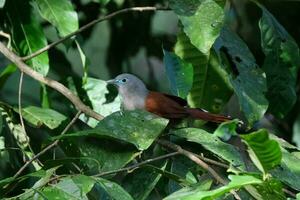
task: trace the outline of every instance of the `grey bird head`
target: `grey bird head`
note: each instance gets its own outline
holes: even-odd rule
[[[144,109],[145,105],[145,100],[149,92],[144,83],[137,77],[131,74],[120,74],[115,78],[106,82],[109,84],[112,84],[116,86],[120,95],[121,95],[122,99],[123,106],[126,110],[143,109]]]

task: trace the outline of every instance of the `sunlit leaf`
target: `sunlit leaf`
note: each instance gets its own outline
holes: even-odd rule
[[[52,138],[60,138],[71,137],[90,136],[96,136],[102,138],[109,138],[124,141],[135,145],[139,150],[143,150],[147,149],[160,134],[164,129],[167,126],[168,120],[144,111],[139,110],[135,111],[131,111],[117,112],[110,115],[99,122],[96,128],[88,130],[82,131],[75,133]]]
[[[193,80],[193,65],[182,60],[175,54],[171,52],[164,50],[164,63],[169,81],[170,82],[171,90],[173,94],[182,98],[186,98],[186,97],[190,90],[192,86]]]
[[[5,0],[0,0],[0,8],[3,8],[5,4]]]
[[[219,35],[221,28],[223,24],[224,16],[224,12],[222,7],[213,0],[203,0],[197,8],[197,4],[195,1],[191,3],[190,1],[186,1],[186,4],[191,5],[191,7],[196,8],[194,13],[184,13],[180,11],[179,5],[183,3],[182,1],[177,2],[173,0],[173,7],[175,10],[175,12],[179,14],[178,16],[180,20],[183,25],[183,29],[184,31],[190,39],[191,43],[203,53],[203,54],[208,55],[212,46],[216,39]]]
[[[23,108],[22,111],[22,115],[24,119],[35,126],[39,127],[43,125],[47,126],[48,128],[53,129],[57,128],[63,121],[67,119],[65,116],[54,110],[46,108],[42,108],[33,106],[28,106],[30,107]]]
[[[218,137],[222,139],[223,141],[227,141],[233,136],[237,135],[236,129],[239,122],[237,119],[229,121],[225,122],[224,122],[218,126],[218,127],[214,132],[213,134]]]
[[[119,110],[120,110],[121,101],[120,100],[119,96],[114,96],[109,93],[108,86],[106,82],[102,80],[91,78],[86,78],[87,82],[83,85],[83,88],[86,92],[90,102],[94,111],[104,116],[107,116]],[[80,119],[87,123],[89,126],[94,127],[98,124],[98,121],[93,118],[89,117],[85,115],[80,115]]]
[[[47,45],[47,41],[42,29],[42,28],[37,20],[35,13],[33,12],[33,8],[28,1],[18,0],[8,0],[5,5],[5,9],[7,12],[7,16],[8,20],[11,25],[10,29],[10,33],[12,37],[12,43],[14,48],[20,56],[24,56],[29,55],[42,48]],[[49,63],[48,54],[49,53],[45,52],[27,61],[28,64],[35,70],[43,75],[47,75],[49,68]]]
[[[221,141],[218,137],[211,134],[202,129],[190,128],[184,128],[186,129],[182,129],[174,131],[171,133],[177,136],[185,138],[189,141],[191,142],[195,142],[201,144],[203,147],[217,155],[219,157],[227,161],[233,165],[234,166],[243,169],[245,168],[244,163],[242,160],[241,156],[238,151],[234,146],[228,144]]]
[[[251,159],[254,163],[258,169],[264,173],[267,173],[268,171],[281,163],[282,155],[282,154],[279,143],[274,140],[270,139],[269,138],[267,130],[263,129],[260,130],[246,135],[241,135],[241,136],[244,140],[248,146],[249,150],[248,148],[249,155]]]
[[[61,37],[65,36],[77,30],[79,25],[78,21],[78,17],[72,5],[71,1],[67,0],[35,0],[36,3],[39,9],[41,16],[48,21],[54,26],[56,27]]]
[[[163,199],[168,200],[193,200],[195,199],[200,200],[204,200],[215,199],[219,197],[233,189],[238,189],[244,186],[254,184],[261,184],[262,182],[261,180],[256,178],[252,176],[246,176],[229,175],[229,179],[231,180],[228,185],[226,185],[216,189],[208,191],[203,191],[201,187],[186,191],[186,189],[179,190],[179,191],[172,194],[165,198]]]
[[[200,52],[196,47],[192,45],[189,39],[180,27],[180,30],[177,36],[177,42],[175,46],[175,53],[182,59],[187,62],[192,64],[194,68],[193,71],[193,83],[192,88],[188,96],[188,104],[193,107],[203,108],[211,112],[217,113],[221,112],[222,109],[229,99],[232,93],[232,89],[230,84],[228,75],[225,70],[221,66],[213,50],[209,57]]]

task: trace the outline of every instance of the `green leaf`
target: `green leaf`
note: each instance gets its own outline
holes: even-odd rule
[[[10,33],[12,37],[13,45],[14,49],[18,52],[20,56],[24,56],[29,55],[42,48],[47,45],[47,41],[42,29],[36,18],[36,14],[33,12],[33,8],[29,3],[29,1],[17,0],[11,0],[6,2],[5,9],[7,12],[7,17],[10,24]],[[48,54],[49,53],[45,52],[27,61],[28,64],[36,71],[40,73],[45,76],[47,75],[49,68],[49,63]]]
[[[298,113],[298,115],[295,121],[294,120],[293,129],[293,134],[292,141],[296,144],[299,149],[300,147],[300,116]]]
[[[219,4],[212,0],[203,0],[196,10],[192,15],[181,13],[178,16],[183,26],[184,31],[190,39],[191,43],[203,53],[203,54],[208,55],[213,44],[219,35],[222,25],[223,27],[224,13],[223,8]],[[186,4],[190,4],[188,0]],[[172,2],[176,5],[175,1]],[[178,2],[182,4],[182,1]],[[196,5],[192,6],[195,7]]]
[[[245,166],[239,153],[237,149],[233,146],[223,142],[217,137],[205,131],[205,130],[193,128],[184,128],[186,129],[182,129],[174,131],[171,133],[177,136],[185,138],[189,141],[191,142],[195,142],[202,145],[205,148],[215,154],[219,157],[227,161],[233,165],[234,166],[245,170]]]
[[[146,168],[141,168],[136,170],[132,173],[128,174],[124,181],[123,182],[123,187],[131,194],[134,199],[144,200],[147,199],[152,190],[153,190],[158,182],[162,176],[162,174],[157,173],[157,171],[149,167],[144,167]],[[165,170],[167,164],[166,160],[158,169]]]
[[[5,0],[0,0],[0,8],[3,8],[5,4]]]
[[[189,39],[181,29],[180,30],[177,37],[177,42],[175,48],[175,53],[182,59],[187,62],[192,64],[194,68],[193,85],[191,90],[188,96],[188,104],[193,107],[203,108],[211,112],[217,113],[221,112],[221,111],[231,96],[232,92],[232,88],[229,82],[229,78],[225,70],[222,68],[214,51],[212,51],[209,58],[198,50],[196,47],[191,44]]]
[[[300,65],[300,58],[299,49],[297,44],[294,40],[288,33],[279,23],[273,16],[273,15],[262,6],[260,6],[263,12],[262,17],[259,22],[259,26],[261,31],[261,42],[262,48],[266,56],[263,66],[264,71],[266,72],[267,78],[267,82],[268,90],[267,97],[270,103],[269,107],[269,111],[279,118],[283,118],[293,107],[296,102],[297,97],[296,92],[296,83],[297,71]]]
[[[121,101],[119,96],[113,96],[109,94],[109,90],[106,88],[108,87],[106,82],[102,80],[91,78],[87,78],[87,82],[83,85],[83,88],[86,92],[90,102],[91,102],[93,110],[98,113],[104,116],[107,116],[119,110],[120,110]],[[89,126],[94,127],[98,124],[98,120],[96,120],[93,118],[89,117],[85,115],[80,115],[80,119],[89,125]]]
[[[299,183],[300,177],[300,167],[299,162],[300,164],[300,160],[298,157],[291,153],[285,150],[282,150],[282,158],[281,165],[270,171],[271,175],[286,184],[292,188],[299,191],[300,189],[300,181]]]
[[[238,189],[244,186],[254,184],[261,184],[262,182],[261,180],[256,178],[252,176],[245,176],[229,175],[229,179],[231,180],[228,185],[223,186],[219,188],[209,191],[203,191],[202,188],[197,188],[193,190],[189,191],[184,190],[186,189],[179,190],[179,191],[172,194],[165,198],[163,199],[166,200],[170,200],[174,199],[179,200],[195,200],[193,199],[201,200],[205,200],[216,199],[216,198],[221,196],[233,189]]]
[[[173,94],[182,98],[186,98],[186,97],[190,90],[192,86],[193,80],[193,68],[192,64],[186,62],[181,59],[173,53],[168,51],[164,50],[164,63],[171,88],[171,91]]]
[[[229,56],[233,62],[233,66],[229,66],[230,79],[235,93],[237,95],[240,106],[248,121],[251,125],[262,118],[268,107],[268,102],[264,95],[267,89],[265,74],[263,72],[257,65],[254,57],[250,51],[245,43],[233,32],[228,28],[224,27],[219,38],[218,39],[215,46],[219,50],[219,54],[223,53]]]
[[[282,158],[282,154],[279,143],[277,141],[270,139],[267,130],[263,129],[260,130],[246,135],[241,135],[241,139],[242,137],[248,146],[248,149],[249,155],[251,159],[258,169],[264,173],[265,174],[266,173],[271,169],[280,164]]]
[[[133,199],[129,193],[124,190],[121,186],[115,183],[102,178],[95,178],[95,179],[100,186],[104,189],[110,198],[110,199],[119,200],[133,200]]]
[[[283,192],[283,190],[282,185],[280,181],[274,179],[270,179],[263,182],[263,184],[256,185],[254,186],[257,190],[261,196],[262,199],[268,200],[272,199],[281,200],[286,200],[286,198]]]
[[[80,46],[79,41],[78,43],[75,39],[75,41],[78,51],[79,52],[82,64],[83,70],[82,85],[85,85],[87,83],[88,79],[88,68],[90,64],[90,62],[88,58],[86,57],[84,52]]]
[[[77,186],[79,189],[80,187],[81,193],[87,194],[93,187],[95,183],[95,180],[92,178],[88,176],[82,175],[78,175],[73,177],[72,178],[73,181]]]
[[[56,137],[52,139],[69,137],[92,136],[97,136],[101,138],[108,138],[115,139],[127,142],[135,145],[139,150],[143,150],[147,149],[160,134],[168,124],[168,120],[157,116],[147,112],[141,110],[131,111],[117,112],[110,115],[99,122],[96,128],[75,133]]]
[[[42,108],[33,106],[28,106],[30,107],[23,108],[22,111],[23,118],[27,121],[35,126],[39,127],[43,125],[47,126],[48,128],[53,129],[57,128],[63,121],[67,119],[67,118],[63,115],[54,110],[46,108]]]
[[[5,83],[10,76],[15,72],[17,68],[14,64],[11,64],[9,65],[1,72],[0,77],[0,89],[2,89]]]
[[[74,144],[78,149],[81,163],[88,167],[89,171],[94,174],[109,171],[118,169],[123,167],[141,153],[136,151],[136,150],[118,142],[113,141],[109,140],[96,138],[88,139],[83,141],[76,138],[73,139],[78,140]],[[68,149],[69,153],[73,153],[75,147]],[[77,157],[79,155],[72,155]]]
[[[228,141],[231,137],[231,136],[235,136],[237,135],[236,128],[239,123],[239,120],[235,119],[230,121],[224,122],[218,126],[218,128],[214,131],[213,135],[214,135],[220,138],[224,141]]]
[[[45,20],[49,21],[52,25],[56,27],[58,31],[60,36],[63,37],[77,30],[79,25],[78,21],[78,17],[72,5],[71,1],[67,0],[35,0],[36,3],[39,9],[41,15]]]

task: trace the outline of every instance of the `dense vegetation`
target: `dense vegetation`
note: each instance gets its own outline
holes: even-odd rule
[[[300,30],[297,22],[299,3],[291,1],[205,0],[83,0],[79,1],[59,0],[0,0],[0,90],[0,198],[7,199],[165,199],[300,199],[300,151],[299,78],[300,57],[298,48]],[[223,113],[233,116],[233,120],[218,125],[201,121],[186,120],[176,126],[168,126],[168,120],[141,110],[120,112],[120,99],[115,88],[108,85],[104,81],[124,72],[136,73],[154,90],[166,91],[187,100],[189,106],[203,108],[213,113]]]

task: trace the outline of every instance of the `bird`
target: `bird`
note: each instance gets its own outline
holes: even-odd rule
[[[189,108],[186,100],[183,99],[177,96],[149,90],[147,88],[143,81],[136,76],[128,73],[124,73],[117,76],[113,79],[106,81],[107,84],[111,84],[115,86],[118,90],[119,95],[121,96],[122,108],[125,110],[138,110],[136,109],[144,110],[157,115],[161,117],[166,118],[172,120],[178,120],[188,118],[216,123],[220,123],[225,122],[231,120],[231,117],[217,114],[210,113],[202,109],[198,108]]]

